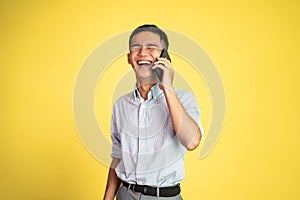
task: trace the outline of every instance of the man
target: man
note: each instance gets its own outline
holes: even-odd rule
[[[147,200],[156,199],[181,199],[179,183],[184,179],[184,157],[186,150],[193,150],[198,146],[202,136],[200,126],[200,113],[195,98],[189,93],[183,90],[173,89],[173,82],[174,72],[170,60],[160,56],[163,49],[167,51],[169,44],[167,35],[155,25],[144,25],[135,29],[130,36],[129,43],[128,63],[132,66],[136,76],[136,86],[134,91],[121,97],[114,105],[111,123],[111,135],[113,144],[112,153],[113,158],[109,172],[106,190],[104,197],[105,200],[113,200],[115,196],[117,200],[126,200],[143,199]],[[160,80],[155,70],[161,69],[163,74]]]

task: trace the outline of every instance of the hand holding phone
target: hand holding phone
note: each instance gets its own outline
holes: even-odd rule
[[[169,60],[171,63],[171,59],[166,49],[163,49],[160,55],[160,58],[165,58]],[[158,77],[161,82],[162,80],[163,74],[163,70],[159,68],[155,68],[154,70]]]

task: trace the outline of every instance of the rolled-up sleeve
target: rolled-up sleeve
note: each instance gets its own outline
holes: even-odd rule
[[[204,130],[201,124],[201,122],[200,118],[201,112],[200,108],[199,108],[195,97],[190,93],[186,91],[179,89],[176,90],[177,95],[181,102],[184,108],[188,114],[198,125],[201,131],[202,136],[203,136]]]

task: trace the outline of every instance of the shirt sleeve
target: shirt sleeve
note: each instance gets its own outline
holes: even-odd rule
[[[201,131],[201,135],[203,136],[204,130],[201,124],[200,115],[201,117],[201,111],[198,105],[195,97],[191,93],[181,89],[177,89],[176,92],[178,97],[182,104],[184,108],[188,114],[198,125]]]
[[[115,115],[115,109],[114,107],[111,119],[111,123],[110,130],[112,142],[112,151],[111,156],[112,158],[116,158],[120,159],[122,158],[121,149],[121,143],[120,134],[119,134],[116,122]]]

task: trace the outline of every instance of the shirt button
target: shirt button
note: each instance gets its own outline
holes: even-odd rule
[[[139,126],[140,128],[144,128],[144,124],[142,122]]]

